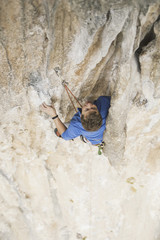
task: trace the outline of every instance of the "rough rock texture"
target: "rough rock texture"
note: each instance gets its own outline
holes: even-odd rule
[[[122,0],[0,0],[0,140],[0,239],[7,240],[114,240],[160,240],[160,125],[160,0],[129,1]],[[96,147],[84,143],[78,138],[73,141],[65,141],[54,136],[54,123],[44,114],[39,111],[39,106],[44,100],[48,103],[54,103],[60,117],[67,123],[75,113],[61,84],[63,80],[67,81],[70,88],[81,102],[88,98],[96,99],[99,95],[111,95],[112,99],[104,137],[105,142],[104,155],[98,156]],[[61,77],[56,76],[55,68],[59,73]]]

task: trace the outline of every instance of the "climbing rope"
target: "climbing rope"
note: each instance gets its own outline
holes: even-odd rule
[[[77,101],[78,104],[80,105],[81,108],[82,108],[82,106],[78,100],[71,91],[65,83],[64,87],[73,106],[73,107],[77,113],[77,110],[76,107],[75,107],[74,102],[72,100],[70,94],[74,97],[74,99]],[[70,94],[69,93],[70,93]]]
[[[82,109],[82,106],[78,100],[72,92],[68,87],[67,85],[68,83],[64,80],[62,78],[60,73],[60,69],[58,67],[54,69],[57,75],[61,80],[62,84],[64,87],[71,102],[76,113],[77,111],[77,110],[71,97],[71,94]]]

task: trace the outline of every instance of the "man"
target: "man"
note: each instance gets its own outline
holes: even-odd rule
[[[81,107],[83,108],[78,108],[78,112],[75,114],[71,120],[69,127],[67,129],[66,127],[59,118],[54,107],[43,103],[40,107],[41,110],[51,116],[54,121],[59,134],[62,138],[66,140],[70,140],[79,136],[83,136],[84,137],[90,142],[94,145],[101,144],[103,140],[103,134],[106,128],[106,120],[110,106],[110,97],[106,96],[100,96],[94,103],[88,102],[87,102]]]

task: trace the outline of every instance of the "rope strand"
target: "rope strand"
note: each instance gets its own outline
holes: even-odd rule
[[[65,85],[65,87],[71,94],[75,99],[80,106],[81,108],[82,106],[78,100],[73,94],[70,89],[69,89],[67,85]]]
[[[66,84],[65,86],[64,84],[65,89],[72,104],[76,112],[77,112],[76,108],[72,100],[70,95],[71,94],[77,102],[81,108],[82,106],[78,100],[71,91]],[[68,93],[70,92],[70,94]]]
[[[62,78],[61,73],[61,69],[59,67],[55,67],[54,69],[56,74],[61,80],[61,82],[65,89],[72,104],[76,112],[77,112],[76,108],[71,98],[70,93],[72,95],[82,109],[82,106],[78,100],[71,91],[68,87],[67,84],[67,82]]]
[[[66,91],[71,102],[76,112],[77,112],[76,108],[69,94],[67,87],[65,86]]]

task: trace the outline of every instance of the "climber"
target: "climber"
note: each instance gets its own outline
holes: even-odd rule
[[[87,102],[81,107],[83,108],[78,108],[78,112],[72,118],[68,128],[65,126],[58,116],[54,106],[50,106],[45,103],[44,103],[40,106],[40,110],[51,116],[54,121],[55,124],[58,131],[56,133],[57,136],[61,136],[64,140],[70,140],[75,138],[79,136],[83,136],[82,139],[85,143],[87,141],[92,142],[90,143],[94,145],[101,144],[103,141],[103,134],[106,128],[106,120],[108,113],[110,105],[110,97],[108,96],[100,96],[97,100],[92,103],[93,102]]]

